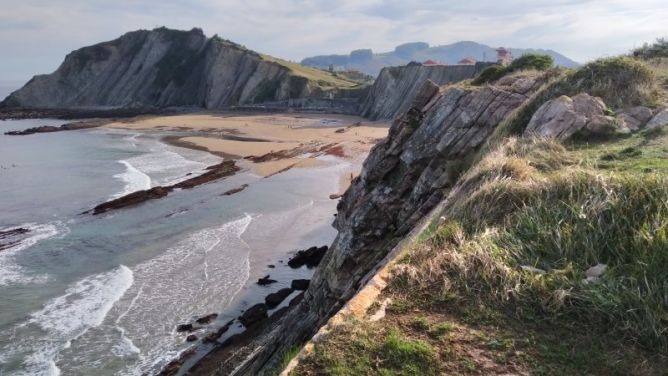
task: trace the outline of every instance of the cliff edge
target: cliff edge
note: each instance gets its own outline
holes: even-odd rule
[[[251,105],[270,102],[282,102],[287,105],[290,100],[316,99],[329,100],[335,98],[360,95],[356,90],[358,84],[330,73],[259,54],[232,42],[217,37],[207,38],[201,30],[196,28],[189,31],[172,30],[163,27],[152,30],[142,30],[126,33],[118,39],[82,48],[67,55],[60,67],[51,74],[35,76],[23,87],[10,95],[1,103],[2,107],[14,107],[48,109],[77,108],[97,109],[101,108],[190,107],[209,109],[221,109],[239,105]]]

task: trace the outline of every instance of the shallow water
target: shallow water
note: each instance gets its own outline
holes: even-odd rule
[[[296,169],[265,179],[243,172],[227,179],[188,190],[177,191],[164,198],[100,216],[82,215],[81,213],[110,198],[152,186],[171,184],[220,161],[218,157],[202,152],[168,146],[157,141],[165,134],[96,129],[25,136],[0,136],[0,231],[21,227],[31,231],[11,238],[17,243],[0,252],[0,374],[17,375],[108,375],[153,373],[186,348],[183,334],[174,332],[176,325],[212,312],[221,314],[210,330],[238,315],[240,310],[263,299],[265,295],[288,285],[293,278],[310,278],[311,270],[284,267],[289,252],[315,245],[329,244],[336,234],[331,224],[337,203],[327,197],[337,190],[341,164],[324,168]],[[48,124],[57,125],[63,121],[47,120],[0,121],[1,132]],[[269,287],[257,287],[253,282],[267,273],[280,282]],[[225,191],[249,183],[249,188],[232,196],[220,196]],[[275,264],[277,269],[268,269],[267,264]]]

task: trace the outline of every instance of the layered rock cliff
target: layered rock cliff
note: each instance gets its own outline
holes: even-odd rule
[[[230,374],[249,375],[264,374],[280,364],[283,354],[289,349],[302,344],[352,297],[380,266],[381,262],[399,241],[429,212],[445,198],[474,155],[503,120],[524,103],[544,83],[544,76],[524,76],[520,75],[503,79],[493,86],[481,87],[453,86],[442,88],[430,81],[423,84],[405,114],[394,121],[387,138],[373,149],[365,163],[361,175],[356,178],[339,203],[335,226],[340,232],[316,273],[301,303],[280,319],[268,335],[262,336],[238,351],[234,351],[225,359],[217,361],[215,374],[224,375]]]
[[[479,63],[474,65],[428,66],[413,64],[403,66],[384,68],[380,73],[361,105],[361,115],[373,120],[382,119],[393,119],[398,115],[404,113],[410,105],[417,92],[426,80],[430,80],[438,86],[474,78],[491,63]]]
[[[2,104],[6,107],[47,108],[152,107],[199,107],[209,109],[221,109],[236,105],[249,105],[267,102],[285,102],[290,100],[309,98],[327,100],[356,93],[348,91],[342,95],[340,90],[353,88],[356,84],[325,72],[265,56],[218,37],[207,38],[200,29],[182,31],[159,28],[150,31],[142,30],[127,33],[116,40],[85,47],[68,54],[61,66],[51,74],[34,76],[24,87],[8,96]]]

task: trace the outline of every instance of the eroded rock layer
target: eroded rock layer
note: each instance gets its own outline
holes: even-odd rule
[[[241,352],[231,351],[229,357],[215,360],[217,374],[256,375],[268,372],[279,364],[285,351],[308,340],[374,273],[388,253],[426,214],[445,198],[474,155],[501,122],[526,101],[543,83],[543,77],[517,76],[502,79],[495,86],[481,87],[453,86],[442,88],[430,81],[423,84],[405,114],[394,121],[387,138],[373,149],[365,163],[361,174],[344,195],[339,205],[335,225],[339,233],[311,281],[302,301],[282,318],[271,332],[246,345]],[[235,353],[253,354],[245,359],[235,358]]]
[[[318,80],[296,72],[286,65],[216,36],[208,39],[200,29],[182,31],[159,28],[152,30],[141,30],[127,33],[115,40],[85,47],[68,54],[59,68],[51,74],[34,76],[24,87],[13,93],[1,104],[5,107],[36,108],[75,108],[98,109],[102,108],[193,107],[212,109],[220,109],[238,105],[249,105],[266,102],[286,102],[293,99],[316,98],[330,100],[337,95],[336,88],[319,86]]]
[[[404,66],[383,68],[361,105],[361,115],[373,120],[382,119],[392,119],[408,110],[412,100],[425,81],[430,80],[439,86],[476,77],[485,68],[491,65],[490,63],[480,63],[473,65],[456,65],[448,66],[442,65],[428,66],[415,64]]]

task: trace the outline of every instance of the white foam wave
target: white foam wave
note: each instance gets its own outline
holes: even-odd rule
[[[7,242],[17,242],[12,246],[0,252],[0,286],[11,284],[20,284],[44,282],[47,276],[33,276],[27,275],[22,267],[16,264],[14,258],[19,252],[31,247],[43,240],[54,237],[59,234],[64,237],[70,230],[61,222],[54,222],[52,223],[42,224],[28,223],[13,227],[0,228],[0,232],[8,231],[20,228],[24,228],[29,230],[25,236],[21,235],[8,239]]]
[[[104,319],[113,306],[133,284],[133,272],[127,267],[122,265],[113,270],[84,278],[70,286],[64,294],[51,300],[40,310],[31,314],[29,319],[15,328],[13,346],[10,352],[26,354],[23,363],[23,370],[19,371],[16,375],[36,375],[55,376],[60,374],[60,370],[56,365],[60,352],[71,347],[73,341],[82,336],[90,329],[101,325]],[[41,330],[36,332],[36,327]]]
[[[122,180],[125,184],[123,191],[112,196],[112,198],[118,198],[131,193],[141,190],[151,189],[151,178],[146,174],[139,170],[126,160],[121,160],[118,162],[122,164],[127,168],[124,172],[114,175],[115,178]]]
[[[136,283],[116,307],[118,317],[115,324],[127,330],[127,337],[133,341],[133,346],[142,348],[142,355],[131,365],[120,373],[129,375],[151,373],[176,357],[182,351],[183,337],[175,331],[176,325],[184,320],[188,320],[204,312],[215,312],[222,305],[228,304],[241,289],[249,277],[249,246],[240,238],[252,221],[250,214],[218,227],[201,230],[192,234],[168,249],[162,255],[133,267]],[[151,333],[150,340],[146,338],[147,333]]]
[[[77,338],[90,328],[100,325],[108,312],[116,301],[122,297],[125,292],[133,283],[133,272],[127,267],[122,265],[112,271],[84,278],[69,288],[64,295],[51,300],[42,310],[32,314],[29,322],[37,324],[44,330],[71,340]]]
[[[210,165],[219,162],[219,158],[204,152],[184,150],[180,153],[175,152],[171,146],[152,140],[141,140],[137,138],[138,133],[123,139],[135,148],[144,149],[146,152],[137,156],[118,161],[126,166],[126,170],[119,174],[114,175],[115,178],[122,180],[125,184],[123,191],[111,197],[116,198],[141,190],[149,189],[153,185],[171,185],[187,179],[202,172]]]

